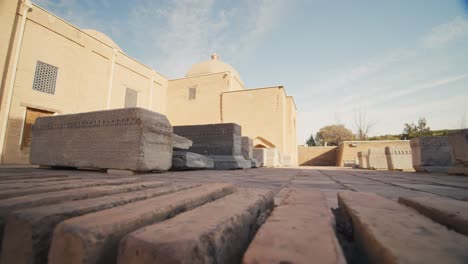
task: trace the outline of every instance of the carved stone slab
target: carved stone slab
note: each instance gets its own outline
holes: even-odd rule
[[[207,157],[200,154],[184,151],[174,151],[173,153],[171,170],[184,170],[207,169],[211,169],[214,167],[214,163],[212,159]]]
[[[387,159],[385,153],[385,149],[383,148],[369,148],[368,153],[368,164],[369,168],[374,169],[380,169],[387,170],[388,168]]]
[[[413,170],[412,158],[411,153],[411,148],[409,147],[396,146],[392,146],[390,147],[386,147],[385,149],[386,159],[387,157],[388,168],[391,170],[398,170],[409,171]]]
[[[436,137],[420,137],[411,139],[410,143],[412,154],[413,167],[416,171],[423,172],[446,172],[449,166],[451,166],[454,164],[454,160],[452,152],[452,148],[448,140],[448,136],[438,136]]]
[[[85,167],[103,169],[113,169],[139,171],[166,170],[171,167],[172,153],[172,126],[164,115],[141,108],[118,109],[38,118],[32,129],[32,141],[30,155],[30,160],[32,164],[52,166],[79,167]]]

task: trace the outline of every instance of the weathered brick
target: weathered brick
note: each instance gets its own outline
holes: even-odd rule
[[[47,255],[52,237],[53,228],[61,222],[67,219],[102,210],[154,197],[192,188],[198,186],[193,184],[176,184],[172,186],[157,188],[152,188],[141,191],[129,192],[89,199],[68,202],[52,205],[20,210],[16,211],[9,216],[6,223],[1,260],[2,263],[31,264],[47,263]]]
[[[126,205],[89,214],[65,221],[58,225],[54,232],[51,248],[49,255],[49,263],[112,263],[116,261],[118,244],[121,238],[128,233],[148,225],[164,220],[184,211],[192,209],[213,200],[215,200],[228,194],[233,193],[236,189],[233,185],[227,184],[208,184],[192,189],[145,200]]]
[[[346,263],[339,244],[335,236],[333,224],[333,219],[325,197],[321,192],[308,189],[293,189],[287,195],[284,201],[277,207],[276,207],[271,215],[261,227],[249,247],[243,259],[243,263],[309,263],[313,260],[314,263]]]
[[[36,194],[11,198],[10,199],[0,200],[0,239],[3,238],[3,233],[6,217],[13,211],[22,209],[55,204],[68,201],[92,198],[107,195],[140,190],[162,186],[166,184],[162,182],[142,182],[132,184],[112,186],[100,186],[83,188],[61,191]]]
[[[166,221],[145,227],[130,234],[120,243],[118,264],[137,263],[143,264],[148,263],[239,263],[245,250],[266,214],[267,210],[273,209],[273,191],[257,189],[239,189],[236,193],[177,216]]]
[[[434,196],[432,197],[400,197],[399,200],[400,203],[411,207],[427,217],[456,231],[463,234],[468,235],[468,202]]]
[[[445,227],[432,221],[409,208],[395,202],[372,193],[340,192],[338,196],[339,205],[347,217],[353,228],[354,240],[371,263],[468,263],[468,237],[449,230]]]
[[[27,188],[23,189],[5,190],[0,191],[0,199],[4,199],[13,197],[22,196],[41,193],[47,193],[57,191],[87,187],[107,185],[118,185],[132,183],[136,182],[141,181],[141,179],[135,178],[127,178],[123,179],[111,179],[107,180],[103,179],[94,180],[90,180],[71,182],[61,184],[45,186]]]

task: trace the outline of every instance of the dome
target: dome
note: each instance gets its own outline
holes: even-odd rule
[[[230,72],[233,77],[237,78],[239,82],[243,84],[239,74],[233,67],[228,64],[223,62],[218,59],[218,55],[214,53],[214,54],[211,55],[211,60],[206,61],[198,63],[193,65],[188,72],[187,71],[186,77],[201,75],[214,73],[225,72]]]
[[[109,37],[101,32],[91,29],[83,29],[81,30],[88,34],[102,42],[111,47],[118,50],[122,51],[122,49]]]

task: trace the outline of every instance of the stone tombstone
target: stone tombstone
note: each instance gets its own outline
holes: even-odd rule
[[[408,146],[390,146],[385,148],[385,152],[389,169],[392,170],[413,171],[412,157],[411,152],[411,148]]]
[[[276,148],[254,148],[253,153],[253,158],[257,160],[262,163],[262,166],[267,167],[277,167],[281,166],[280,157],[279,153]]]
[[[140,108],[126,108],[119,109],[53,116],[38,118],[32,128],[32,139],[30,155],[30,164],[52,166],[77,167],[139,171],[168,170],[171,166],[172,154],[172,127],[165,115]]]
[[[359,165],[359,168],[365,168],[365,169],[369,168],[368,165],[368,161],[367,156],[368,158],[368,152],[366,151],[361,151],[357,153]]]
[[[426,137],[419,137],[411,139],[410,143],[412,155],[413,168],[419,172],[442,172],[444,173],[448,171],[448,168],[454,164],[454,160],[452,152],[452,148],[450,144],[447,136],[428,136]]]
[[[171,170],[187,170],[206,169],[210,169],[214,168],[214,162],[212,159],[200,154],[184,151],[173,151],[172,161],[172,165]]]
[[[450,144],[452,148],[453,156],[457,163],[462,164],[468,165],[468,129],[464,129],[457,132],[449,134],[448,137],[449,144]]]
[[[468,175],[468,129],[464,129],[457,132],[448,135],[448,140],[452,148],[452,153],[456,163],[456,165],[448,169],[449,174]]]
[[[224,123],[222,124],[193,125],[183,126],[174,126],[174,133],[180,136],[187,138],[193,142],[192,146],[187,150],[190,152],[197,153],[213,159],[214,163],[214,169],[241,169],[250,168],[251,164],[250,160],[245,160],[242,154],[241,126],[233,123]]]
[[[380,148],[371,147],[368,151],[368,166],[370,169],[387,170],[388,168],[387,159],[385,154],[385,150],[384,148]]]
[[[178,150],[184,150],[188,149],[192,146],[193,142],[190,140],[186,138],[179,136],[175,134],[172,134],[173,145],[173,149]]]
[[[251,160],[253,157],[253,140],[248,137],[242,137],[242,141],[241,146],[242,156],[247,160]]]

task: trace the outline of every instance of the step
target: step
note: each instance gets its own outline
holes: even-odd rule
[[[399,202],[416,210],[422,214],[430,218],[434,221],[446,226],[458,232],[468,236],[468,202],[434,196],[432,197],[400,197]]]
[[[48,180],[40,182],[9,182],[11,183],[0,182],[0,193],[6,190],[11,190],[15,189],[17,193],[18,192],[21,193],[25,189],[33,189],[33,190],[37,188],[54,186],[55,187],[59,188],[63,187],[58,185],[63,185],[67,186],[75,184],[83,183],[84,181],[88,181],[89,183],[89,180],[85,180],[78,178],[74,178],[76,179],[53,180]],[[96,180],[92,180],[92,182],[96,182]]]
[[[5,229],[1,259],[1,263],[33,264],[47,263],[47,256],[50,246],[53,230],[57,224],[67,219],[107,209],[150,198],[184,190],[199,186],[194,184],[174,184],[174,185],[148,189],[141,191],[122,193],[95,198],[75,201],[71,201],[52,205],[20,210],[14,212],[8,217]]]
[[[283,201],[272,213],[261,227],[249,247],[243,259],[243,263],[247,264],[260,263],[311,263],[311,259],[316,263],[346,263],[345,259],[340,246],[336,238],[333,223],[333,217],[324,194],[318,190],[302,189],[291,189]]]
[[[22,189],[4,190],[0,190],[0,199],[5,199],[13,197],[22,196],[40,193],[45,193],[57,191],[87,187],[99,186],[106,185],[118,185],[138,182],[142,180],[138,178],[123,178],[121,179],[105,179],[87,180],[75,181],[71,183],[67,183],[55,185],[35,187]]]
[[[354,241],[362,249],[361,253],[372,263],[468,263],[468,237],[456,233],[420,214],[412,209],[372,193],[364,193],[347,191],[338,193],[338,200],[339,206],[346,216],[353,228]]]
[[[243,254],[262,221],[266,216],[267,211],[273,209],[274,192],[263,189],[239,189],[236,193],[232,194],[160,223],[145,227],[130,234],[121,241],[119,249],[118,264],[135,263],[143,264],[150,263],[240,263]]]
[[[236,191],[236,187],[230,184],[207,184],[192,189],[145,200],[122,206],[93,213],[67,220],[58,225],[54,232],[49,257],[49,263],[67,263],[71,264],[76,263],[115,263],[117,255],[117,250],[120,239],[128,233],[143,227],[166,219],[172,217],[177,214],[194,208],[232,193]]]

